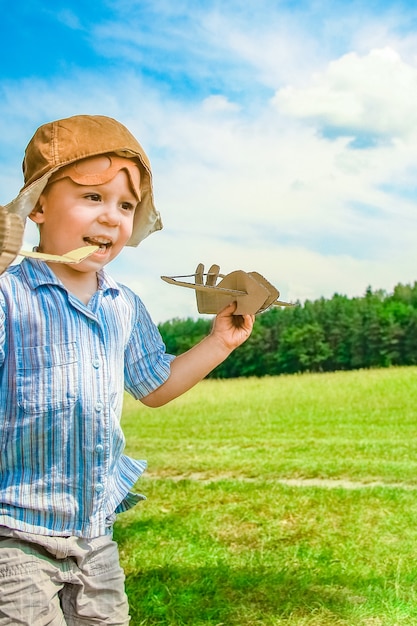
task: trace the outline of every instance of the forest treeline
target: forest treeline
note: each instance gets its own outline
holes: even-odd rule
[[[391,294],[381,290],[374,291],[369,287],[363,297],[350,298],[336,293],[332,298],[298,303],[292,308],[272,308],[258,315],[251,337],[210,374],[210,378],[227,378],[286,374],[290,373],[344,370],[417,364],[417,282],[412,285],[398,284]],[[158,326],[169,353],[177,355],[192,347],[210,331],[212,320],[205,318],[172,319]]]

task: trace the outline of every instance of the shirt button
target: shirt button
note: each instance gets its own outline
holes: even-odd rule
[[[104,489],[104,487],[101,483],[97,483],[95,486],[95,489],[96,493],[102,493]]]
[[[103,453],[104,449],[103,445],[101,444],[97,444],[95,448],[96,452],[99,454]]]
[[[92,362],[93,367],[97,369],[98,368],[100,367],[100,361],[97,357],[97,359],[94,359]]]
[[[101,412],[103,408],[103,404],[101,402],[97,402],[95,405],[95,409],[97,412]]]

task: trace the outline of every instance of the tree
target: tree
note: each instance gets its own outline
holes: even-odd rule
[[[372,291],[370,286],[363,297],[350,298],[336,293],[330,300],[322,298],[289,308],[272,308],[258,315],[251,337],[223,363],[211,373],[211,377],[259,376],[308,371],[330,371],[345,369],[417,364],[417,281],[412,285],[397,285],[391,295],[382,290]],[[160,325],[159,328],[169,353],[177,355],[189,349],[210,332],[211,319],[201,318],[194,320],[189,318],[185,320],[175,319]]]
[[[318,323],[310,323],[299,327],[290,327],[285,330],[282,335],[279,347],[280,361],[284,372],[292,373],[310,371],[315,372],[323,370],[323,365],[332,353],[330,347],[326,341],[323,330]]]

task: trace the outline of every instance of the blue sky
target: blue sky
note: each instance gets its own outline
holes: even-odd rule
[[[233,0],[228,2],[180,0],[68,2],[47,3],[27,0],[8,5],[2,16],[0,44],[3,59],[0,69],[0,203],[10,202],[22,185],[21,162],[26,144],[39,124],[78,113],[111,115],[126,124],[144,146],[153,164],[156,201],[166,227],[148,238],[136,249],[126,249],[109,267],[110,272],[141,295],[156,321],[197,315],[193,292],[162,283],[160,275],[190,274],[201,261],[207,266],[217,262],[225,273],[238,269],[259,271],[281,290],[282,299],[301,300],[330,297],[336,292],[351,296],[362,295],[368,286],[389,291],[397,284],[416,280],[415,262],[417,143],[417,8],[410,2],[376,2]],[[36,244],[36,231],[28,225],[25,245]]]

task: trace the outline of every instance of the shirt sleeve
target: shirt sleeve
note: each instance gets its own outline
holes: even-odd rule
[[[140,299],[136,296],[136,316],[131,335],[125,350],[125,388],[131,395],[137,399],[144,397],[156,389],[166,381],[170,374],[170,364],[175,357],[166,353],[166,349],[158,329],[151,319],[148,312]]]
[[[0,291],[0,368],[3,365],[5,357],[6,328],[6,319],[4,298],[2,293]]]

